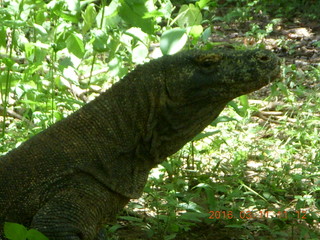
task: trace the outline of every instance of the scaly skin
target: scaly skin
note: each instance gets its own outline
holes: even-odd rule
[[[279,73],[279,59],[268,50],[250,50],[216,49],[208,51],[191,50],[155,60],[138,67],[100,96],[65,119],[53,125],[2,157],[0,161],[0,230],[5,221],[20,223],[39,230],[52,240],[89,240],[96,239],[104,224],[114,219],[117,212],[125,206],[130,198],[137,198],[141,195],[150,170],[178,150],[200,132],[218,116],[228,102],[236,97],[259,89],[275,79]]]

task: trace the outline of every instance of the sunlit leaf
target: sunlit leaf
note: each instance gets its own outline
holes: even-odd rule
[[[149,12],[145,5],[146,0],[137,0],[135,1],[123,0],[121,1],[122,5],[118,9],[120,17],[125,21],[132,26],[142,28],[140,29],[146,33],[151,34],[155,33],[154,32],[154,23],[152,18],[147,18],[145,17]]]
[[[160,40],[160,46],[161,50],[164,55],[171,55],[179,51],[184,47],[186,43],[188,38],[187,37],[186,31],[187,30],[178,28],[176,29],[169,30],[163,33]]]
[[[4,233],[6,237],[7,238],[11,240],[24,240],[26,239],[27,229],[22,225],[16,223],[6,222],[5,221],[4,228]]]
[[[67,42],[67,47],[70,53],[74,54],[76,57],[81,58],[83,57],[85,52],[84,51],[84,45],[82,40],[79,36],[75,34],[72,34],[68,37]]]

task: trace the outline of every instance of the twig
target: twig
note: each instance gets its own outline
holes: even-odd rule
[[[31,127],[35,127],[35,124],[27,119],[21,115],[15,112],[8,109],[6,111],[7,115],[11,117],[16,118],[25,122]],[[0,111],[1,115],[3,115],[4,109],[1,105],[0,107]]]
[[[275,117],[279,120],[284,120],[295,124],[296,120],[297,119],[289,118],[284,119],[284,115],[283,112],[275,111],[257,111],[252,114],[252,116],[255,116],[260,118],[266,121],[268,121],[276,124],[280,124],[280,122],[276,120],[269,118],[271,117]]]
[[[280,122],[272,119],[270,117],[266,117],[262,112],[258,111],[259,112],[255,112],[251,115],[254,116],[258,117],[266,121],[277,124],[280,124]]]

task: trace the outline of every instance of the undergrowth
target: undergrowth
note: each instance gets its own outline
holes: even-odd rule
[[[231,102],[218,119],[181,150],[151,172],[149,180],[142,198],[131,202],[125,213],[121,214],[118,223],[108,228],[111,239],[198,239],[202,236],[213,239],[319,239],[320,179],[320,133],[319,96],[320,64],[302,68],[293,63],[283,63],[281,81],[268,87],[272,90],[260,95],[243,96]],[[212,34],[221,34],[217,29],[222,26],[231,28],[249,22],[242,43],[255,48],[263,48],[268,46],[267,40],[286,20],[304,16],[312,20],[318,17],[318,1],[260,1],[256,0],[228,1],[187,1],[151,0],[127,1],[123,0],[103,1],[14,1],[1,1],[0,18],[0,65],[1,137],[0,152],[5,153],[27,139],[78,109],[121,78],[136,65],[165,54],[172,54],[183,48],[210,48],[224,43],[210,41]],[[275,42],[273,48],[287,51],[290,56],[294,55],[296,43],[280,36]],[[37,239],[24,228],[22,238]],[[132,227],[142,234],[134,237],[133,231],[125,232]],[[9,230],[14,232],[17,226],[10,225]],[[268,19],[267,23],[259,24],[260,19]],[[320,42],[314,41],[314,47],[318,46]],[[306,3],[314,7],[305,8]]]

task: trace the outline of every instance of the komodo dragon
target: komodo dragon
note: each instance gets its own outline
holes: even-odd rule
[[[229,101],[236,97],[259,89],[278,77],[280,66],[278,57],[266,50],[237,50],[226,48],[218,48],[209,51],[191,50],[153,60],[138,67],[104,93],[65,119],[56,123],[44,131],[36,135],[0,159],[0,230],[6,221],[20,223],[40,231],[52,240],[83,240],[103,239],[101,232],[104,224],[114,219],[116,214],[128,203],[130,198],[140,198],[150,170],[178,150],[200,132],[217,117]]]

